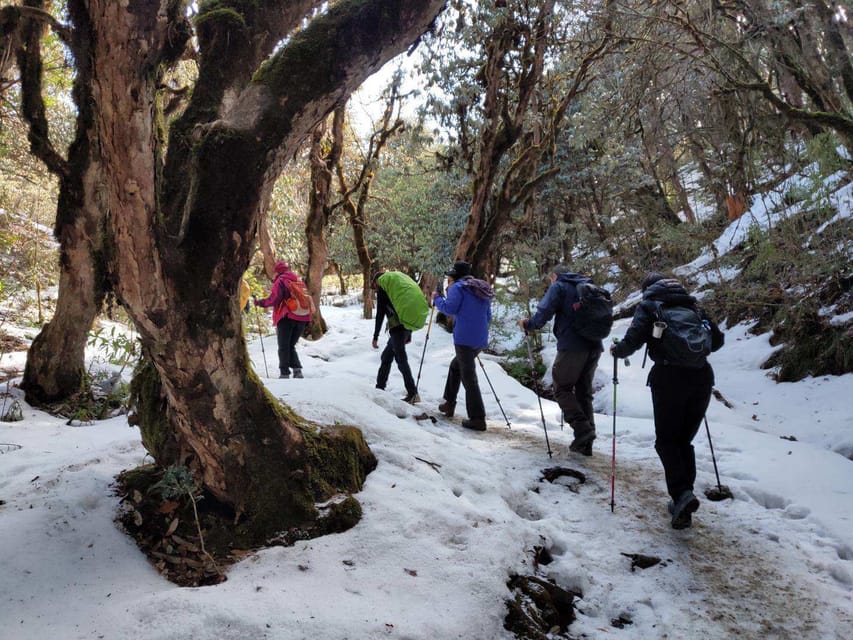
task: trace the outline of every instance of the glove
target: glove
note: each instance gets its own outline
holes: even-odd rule
[[[374,337],[372,341],[372,345],[373,349],[378,349],[378,338],[376,337]]]

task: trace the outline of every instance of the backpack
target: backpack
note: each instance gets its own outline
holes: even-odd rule
[[[680,306],[669,306],[657,305],[657,319],[667,325],[659,341],[664,358],[664,364],[695,369],[702,368],[706,362],[706,357],[712,352],[712,331],[710,323],[704,318],[699,310],[695,308]]]
[[[610,292],[603,288],[595,285],[590,282],[583,282],[576,285],[578,300],[573,304],[574,316],[574,330],[579,336],[592,341],[601,341],[609,335],[613,324],[613,305]]]
[[[429,313],[429,307],[425,297],[417,283],[405,274],[395,271],[390,271],[381,275],[377,280],[378,285],[386,292],[400,322],[407,330],[414,331],[424,327]]]
[[[307,291],[305,283],[300,279],[288,281],[287,284],[290,295],[285,302],[290,313],[296,316],[301,316],[310,319],[311,315],[316,312],[316,307],[311,296]]]

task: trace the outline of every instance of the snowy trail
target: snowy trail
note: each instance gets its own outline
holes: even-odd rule
[[[825,422],[846,419],[837,382],[780,389],[769,385],[749,361],[758,338],[746,337],[716,368],[735,410],[714,403],[709,411],[722,480],[732,488],[736,500],[716,504],[703,499],[692,528],[675,532],[669,525],[662,469],[656,456],[645,372],[638,367],[620,370],[617,434],[616,509],[610,513],[611,390],[606,363],[600,366],[596,404],[599,437],[591,459],[569,453],[570,431],[559,431],[556,404],[543,401],[554,458],[548,459],[536,395],[506,375],[490,355],[482,358],[513,429],[507,429],[490,389],[481,378],[490,427],[484,433],[469,432],[456,424],[415,420],[422,412],[436,413],[452,351],[451,337],[438,329],[432,332],[420,387],[423,403],[414,407],[404,403],[401,376],[393,369],[387,392],[373,389],[379,353],[370,349],[373,325],[351,308],[324,310],[333,330],[317,343],[300,343],[305,380],[263,379],[268,389],[306,418],[322,424],[345,423],[360,427],[380,463],[358,496],[365,514],[357,526],[345,533],[258,551],[229,569],[225,584],[185,590],[163,580],[113,522],[118,499],[110,487],[116,473],[145,461],[138,431],[121,418],[78,429],[25,406],[25,422],[0,424],[0,439],[23,447],[0,456],[0,567],[0,635],[5,640],[83,639],[132,640],[380,640],[510,640],[503,626],[510,575],[534,573],[534,546],[546,547],[554,559],[537,572],[583,594],[567,636],[588,639],[711,639],[848,640],[853,637],[853,504],[853,463],[817,442],[790,442],[769,431],[765,406],[782,416],[787,397],[800,406],[799,392],[826,404]],[[706,441],[697,437],[698,493],[715,482]],[[566,466],[586,474],[586,483],[542,480],[544,468]],[[659,565],[633,571],[625,553],[661,557]],[[418,331],[408,352],[416,368],[425,335]],[[248,345],[257,371],[263,371],[263,355],[258,340]],[[804,424],[792,420],[776,427],[781,433],[805,433]],[[813,411],[790,412],[805,420]],[[611,621],[631,621],[618,629]]]
[[[540,456],[544,443],[541,437],[516,428],[512,431],[495,427],[495,439],[542,459],[541,467],[560,466],[583,472],[588,478],[575,495],[569,491],[552,507],[555,516],[571,524],[551,544],[564,552],[572,550],[582,562],[568,573],[569,584],[578,581],[578,572],[586,572],[584,597],[577,608],[596,614],[621,608],[632,619],[644,618],[665,637],[690,637],[700,625],[703,638],[730,638],[736,635],[769,638],[821,638],[821,632],[840,623],[853,631],[853,617],[848,609],[826,604],[825,593],[831,602],[845,597],[829,576],[819,575],[806,584],[799,580],[813,560],[800,550],[796,539],[804,533],[801,526],[783,523],[794,530],[774,538],[744,524],[757,508],[739,501],[714,503],[703,498],[693,528],[681,532],[669,528],[662,485],[662,471],[656,457],[638,460],[617,460],[616,507],[606,531],[599,530],[602,508],[609,512],[611,437],[600,435],[592,459],[570,453],[564,443],[553,447],[554,457]],[[631,573],[629,559],[619,555],[623,552],[657,556],[664,560],[660,565]],[[586,538],[606,536],[610,541],[604,552],[588,553],[578,549]],[[624,584],[600,582],[595,575],[611,575],[613,564],[626,567]],[[566,585],[566,573],[549,565],[542,572]],[[646,595],[632,602],[637,586],[631,582],[641,582]],[[671,602],[680,602],[681,617],[672,615]],[[499,457],[503,444],[496,444],[495,456]],[[583,617],[571,629],[583,628]],[[660,600],[667,605],[656,610]],[[787,570],[792,563],[798,570]]]

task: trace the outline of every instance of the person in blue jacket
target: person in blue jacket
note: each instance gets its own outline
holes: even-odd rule
[[[445,273],[449,282],[446,298],[437,292],[432,295],[435,308],[446,315],[454,317],[453,337],[456,355],[450,363],[443,396],[444,402],[439,405],[439,410],[448,417],[453,417],[460,384],[464,386],[468,419],[462,421],[462,427],[478,431],[486,430],[485,410],[476,372],[476,357],[488,344],[491,315],[491,300],[494,296],[494,291],[485,281],[474,278],[471,274],[471,264],[459,260]]]
[[[592,341],[581,336],[574,329],[574,305],[578,300],[577,285],[584,282],[591,282],[590,278],[570,271],[565,265],[559,264],[553,267],[549,275],[552,284],[540,302],[532,318],[519,320],[519,326],[526,332],[541,328],[554,316],[553,332],[557,340],[557,354],[552,369],[552,374],[555,398],[563,413],[563,419],[573,428],[574,438],[569,450],[588,456],[592,456],[592,444],[596,437],[593,408],[593,379],[603,348],[601,341]]]

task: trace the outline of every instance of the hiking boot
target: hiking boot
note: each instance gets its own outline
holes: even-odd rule
[[[420,398],[417,392],[409,394],[407,394],[402,400],[405,402],[413,405],[420,402]]]
[[[293,378],[300,379],[304,378],[303,374],[302,369],[298,368],[293,369]]]
[[[438,406],[438,410],[444,415],[449,418],[451,418],[454,416],[456,403],[445,400],[445,401]]]
[[[569,449],[573,452],[589,457],[593,455],[592,442],[591,440],[585,444],[578,444],[574,440],[570,445]]]
[[[671,526],[675,529],[682,529],[690,527],[692,523],[692,515],[699,507],[699,501],[691,490],[687,490],[682,493],[678,500],[672,503],[672,515]]]
[[[580,435],[576,435],[569,447],[570,451],[579,453],[585,456],[592,456],[592,444],[596,437],[596,434],[594,430],[590,430]]]
[[[461,424],[465,428],[470,429],[476,431],[486,431],[486,421],[484,417],[478,418],[464,419]]]
[[[281,379],[289,379],[290,377],[290,373],[288,372],[284,373],[281,373],[279,377]]]

